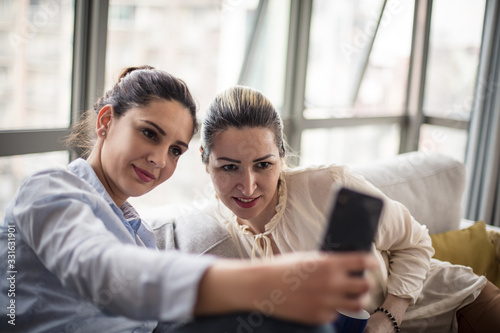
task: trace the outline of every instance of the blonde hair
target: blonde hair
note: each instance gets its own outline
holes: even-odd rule
[[[249,87],[241,86],[234,86],[222,92],[216,96],[209,107],[205,118],[203,122],[201,135],[202,143],[202,159],[203,163],[207,164],[209,160],[209,156],[212,149],[215,137],[220,133],[232,127],[236,128],[251,127],[258,127],[270,129],[274,134],[275,141],[279,151],[279,155],[283,160],[286,154],[285,149],[286,143],[284,139],[283,128],[283,122],[278,112],[271,102],[260,92]]]

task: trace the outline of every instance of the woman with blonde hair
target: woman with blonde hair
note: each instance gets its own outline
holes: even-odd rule
[[[230,237],[234,244],[237,256],[259,261],[263,258],[277,258],[290,252],[314,250],[318,247],[325,229],[332,188],[343,186],[382,198],[384,207],[372,252],[378,258],[380,270],[375,275],[376,282],[370,304],[365,307],[371,315],[365,332],[389,332],[393,331],[420,332],[424,327],[426,332],[483,332],[500,331],[500,291],[483,276],[476,276],[469,267],[453,265],[431,258],[434,252],[428,230],[414,219],[406,207],[392,200],[363,178],[352,173],[346,166],[336,165],[290,169],[285,167],[286,149],[281,118],[271,102],[260,92],[249,87],[235,86],[218,94],[209,107],[202,128],[202,159],[212,180],[217,198],[204,209]]]

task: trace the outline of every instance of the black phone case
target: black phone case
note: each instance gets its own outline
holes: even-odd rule
[[[376,233],[383,205],[383,201],[378,198],[343,187],[336,192],[326,231],[321,248],[324,251],[370,251],[372,243]]]

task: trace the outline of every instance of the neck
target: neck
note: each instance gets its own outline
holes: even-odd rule
[[[117,206],[121,207],[126,200],[126,198],[124,199],[120,198],[116,195],[114,193],[111,186],[106,177],[102,164],[99,152],[99,149],[93,149],[88,158],[87,157],[87,161],[90,165],[96,174],[98,178],[103,185],[105,189]]]

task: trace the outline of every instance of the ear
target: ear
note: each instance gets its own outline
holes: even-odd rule
[[[103,106],[99,112],[97,118],[96,129],[98,138],[99,137],[105,137],[109,128],[109,126],[114,114],[113,106],[108,104],[108,105]]]
[[[202,145],[200,145],[199,149],[201,156],[202,160],[203,158],[203,150],[204,150]],[[205,164],[205,170],[208,174],[209,173],[208,168],[208,164],[203,163]]]

